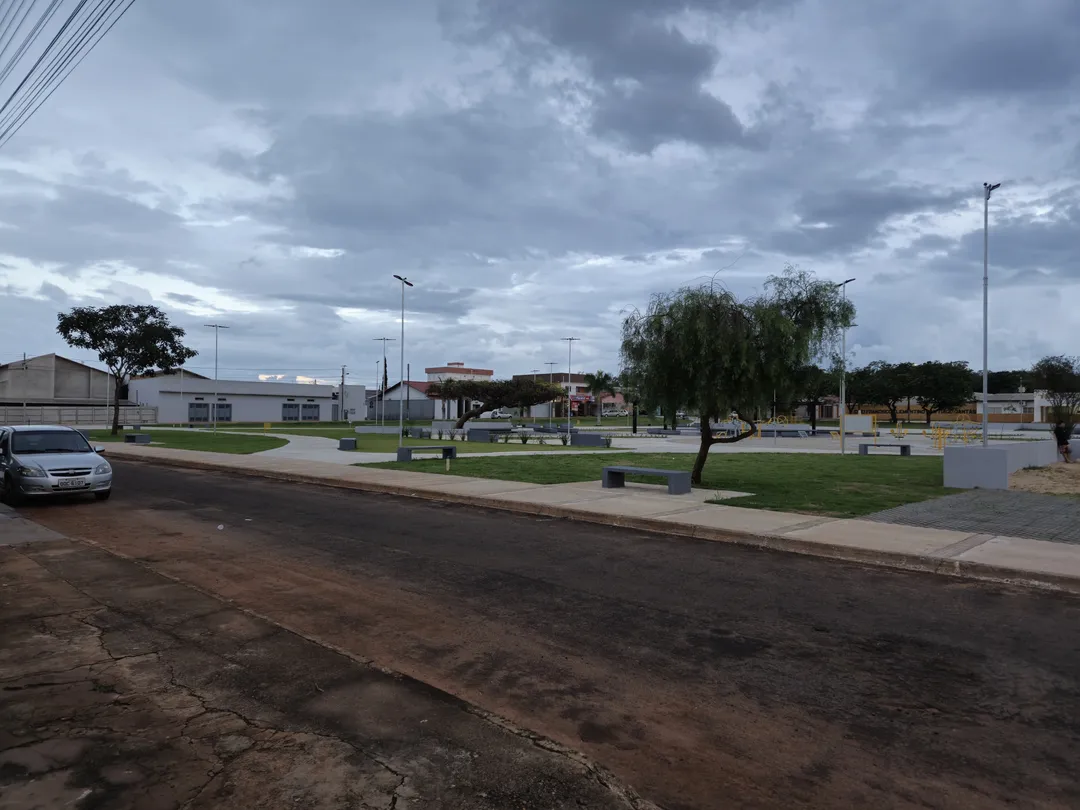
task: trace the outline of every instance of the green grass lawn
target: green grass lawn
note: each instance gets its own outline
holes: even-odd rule
[[[147,430],[152,437],[152,446],[233,454],[249,454],[277,448],[287,444],[287,440],[273,437],[234,435],[221,431],[216,435],[211,432],[190,430]],[[123,442],[123,431],[114,436],[107,430],[89,432],[91,445],[112,442]]]
[[[726,502],[734,506],[845,517],[853,517],[952,493],[942,486],[942,457],[906,457],[765,453],[759,454],[716,454],[709,459],[704,471],[702,489],[744,491],[755,495]],[[695,457],[691,454],[607,454],[599,456],[524,457],[518,458],[501,457],[462,459],[451,465],[450,475],[468,476],[545,484],[600,480],[603,466],[617,465],[690,470]],[[400,464],[390,463],[365,466],[445,474],[444,462],[423,460]]]
[[[572,447],[564,447],[556,436],[547,435],[543,446],[539,444],[537,436],[531,436],[527,444],[523,444],[516,437],[506,444],[501,441],[494,443],[466,442],[434,439],[406,439],[405,445],[422,446],[453,444],[458,448],[459,455],[468,454],[502,452],[514,452],[563,451],[571,449],[578,451],[588,450],[591,448]],[[294,428],[273,429],[271,432],[281,435],[313,436],[337,440],[341,438],[356,438],[358,452],[381,453],[394,453],[398,445],[398,437],[394,434],[357,434],[352,428],[340,427]],[[219,433],[229,433],[224,429],[219,429]],[[200,433],[207,432],[201,428]]]

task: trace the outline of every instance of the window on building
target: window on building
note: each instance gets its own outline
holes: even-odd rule
[[[296,403],[282,403],[282,421],[286,422],[293,421],[300,421],[300,405]]]
[[[200,402],[194,402],[188,404],[188,423],[206,423],[210,421],[210,412],[208,403]]]
[[[308,404],[304,403],[302,407],[302,421],[319,421],[320,417],[320,404]]]
[[[216,418],[217,422],[232,422],[232,403],[222,403],[218,402],[216,406]]]

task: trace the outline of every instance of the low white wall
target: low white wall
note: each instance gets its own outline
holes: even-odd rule
[[[399,428],[396,426],[365,426],[355,427],[354,429],[356,434],[386,434],[395,435],[399,432]]]
[[[944,487],[963,488],[1008,489],[1008,475],[1025,468],[1047,466],[1059,460],[1055,441],[1016,441],[1006,444],[1001,444],[984,447],[980,445],[946,446],[944,454]]]

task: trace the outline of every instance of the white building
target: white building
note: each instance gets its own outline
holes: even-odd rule
[[[402,406],[412,419],[456,419],[472,407],[473,403],[461,399],[445,400],[430,395],[428,389],[432,383],[450,380],[489,381],[494,377],[494,370],[467,367],[463,362],[450,362],[444,366],[425,368],[426,381],[408,381],[403,385],[399,383],[391,385],[386,391],[383,398],[387,403],[387,413],[391,420],[398,418],[398,401],[409,402],[409,406]],[[369,403],[368,418],[375,419],[376,406],[381,409],[376,394]]]
[[[348,385],[344,386],[345,413],[341,405],[342,387],[334,385],[252,381],[214,380],[187,371],[132,379],[128,386],[128,399],[158,409],[158,422],[165,424],[190,423],[208,423],[212,421],[211,406],[216,402],[217,422],[261,423],[272,422],[349,421],[363,418],[366,398],[364,385]]]

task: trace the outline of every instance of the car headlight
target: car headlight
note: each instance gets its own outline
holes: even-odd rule
[[[27,478],[45,478],[47,476],[43,469],[30,465],[22,465],[17,468],[17,473],[21,476]]]
[[[112,472],[110,464],[106,461],[105,460],[94,469],[94,475],[101,475],[108,474]]]

